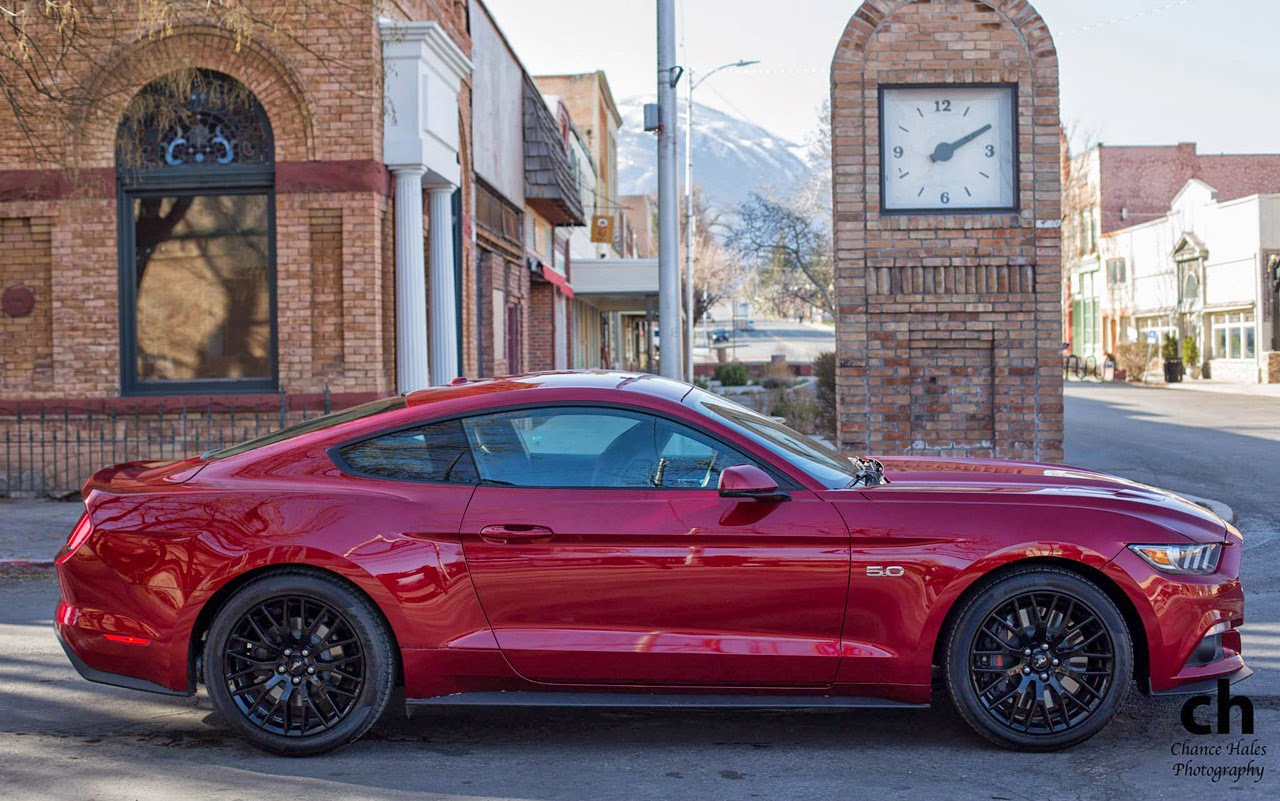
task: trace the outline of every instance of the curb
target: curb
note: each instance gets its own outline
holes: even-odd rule
[[[0,577],[15,577],[49,575],[53,574],[55,570],[55,563],[50,561],[23,559],[11,559],[7,560],[0,560]]]
[[[1208,509],[1230,524],[1234,524],[1235,520],[1234,510],[1229,505],[1217,500],[1205,498],[1184,493],[1176,493],[1189,501]]]

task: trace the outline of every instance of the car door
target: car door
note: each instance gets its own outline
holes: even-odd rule
[[[810,492],[792,487],[790,501],[773,503],[719,497],[718,474],[728,465],[760,462],[719,441],[670,419],[634,409],[563,406],[510,411],[464,419],[481,481],[467,509],[462,528],[465,556],[479,599],[504,654],[516,672],[533,681],[562,684],[771,686],[825,686],[835,678],[849,569],[848,531],[833,507]]]

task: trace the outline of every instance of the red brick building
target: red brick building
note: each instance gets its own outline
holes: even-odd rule
[[[557,146],[540,152],[552,181],[530,188],[531,202],[563,227],[585,222],[577,187],[565,185],[569,143],[559,137],[560,122],[525,74],[499,98],[476,91],[473,30],[488,14],[480,0],[344,0],[321,4],[282,0],[247,3],[250,25],[198,4],[164,19],[138,18],[138,5],[103,0],[85,14],[69,47],[65,31],[38,15],[27,28],[35,48],[65,48],[70,56],[24,91],[24,65],[0,61],[4,88],[15,92],[0,113],[0,291],[0,493],[70,489],[90,467],[126,458],[189,453],[328,409],[448,380],[557,365],[541,338],[550,316],[533,306],[536,292],[572,293],[526,257],[523,197],[514,203],[488,163],[475,164],[476,147],[551,133]],[[511,165],[523,195],[527,168],[521,152]],[[91,454],[75,437],[113,445]],[[570,349],[564,331],[554,346]]]

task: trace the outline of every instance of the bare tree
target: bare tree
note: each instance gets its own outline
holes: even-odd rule
[[[832,256],[830,229],[796,203],[784,203],[754,193],[739,208],[737,221],[732,226],[726,243],[731,250],[756,267],[761,300],[775,312],[783,316],[797,315],[810,308],[833,316],[836,312],[834,293],[834,264]]]
[[[747,267],[738,255],[723,245],[722,240],[730,229],[726,213],[712,206],[700,187],[694,186],[694,229],[695,233],[694,252],[694,315],[697,320],[702,320],[707,311],[721,301],[731,296],[741,287],[748,273]],[[681,217],[681,243],[685,241],[684,231],[685,219]]]
[[[790,317],[816,311],[835,317],[834,268],[832,233],[832,206],[830,109],[828,100],[818,111],[818,124],[808,143],[808,177],[794,193],[782,200],[754,194],[738,209],[737,220],[730,228],[727,243],[730,249],[755,267],[758,301],[776,315]]]

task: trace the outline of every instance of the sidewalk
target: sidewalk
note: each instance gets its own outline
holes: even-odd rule
[[[0,573],[31,572],[51,569],[55,553],[64,544],[84,509],[80,502],[66,502],[46,500],[0,499]]]
[[[1175,390],[1198,392],[1210,392],[1226,394],[1237,394],[1280,398],[1280,384],[1253,384],[1229,382],[1210,379],[1201,380],[1185,380],[1181,382],[1172,384],[1144,385],[1139,386],[1151,386]]]
[[[1280,398],[1280,384],[1253,384],[1223,381],[1211,379],[1191,380],[1170,384],[1162,382],[1125,382],[1121,381],[1105,382],[1095,378],[1079,378],[1068,376],[1066,384],[1119,385],[1151,389],[1164,389],[1194,392],[1208,392],[1222,394],[1233,394]]]

